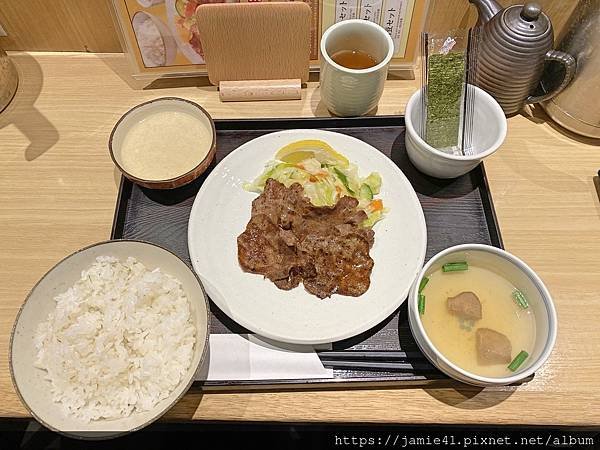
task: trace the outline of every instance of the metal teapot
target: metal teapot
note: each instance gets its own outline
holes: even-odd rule
[[[495,0],[468,0],[477,7],[479,15],[478,25],[479,41],[477,52],[477,72],[476,81],[478,85],[492,95],[499,103],[507,116],[517,113],[525,103],[536,103],[550,99],[566,87],[574,76],[577,62],[571,55],[552,49],[554,39],[551,21],[538,4],[533,2],[508,7],[504,10]],[[532,95],[538,87],[546,61],[555,61],[565,66],[564,77],[552,91],[536,96]]]

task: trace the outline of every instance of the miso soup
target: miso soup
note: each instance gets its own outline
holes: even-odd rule
[[[428,275],[429,280],[421,292],[424,296],[424,308],[420,317],[427,335],[437,349],[450,361],[461,368],[479,376],[504,377],[514,373],[507,367],[521,351],[532,353],[535,337],[535,318],[531,307],[523,307],[512,297],[517,288],[497,273],[482,267],[469,265],[467,270],[444,272],[440,269]]]

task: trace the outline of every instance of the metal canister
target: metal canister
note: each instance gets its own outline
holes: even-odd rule
[[[598,98],[600,87],[600,0],[580,0],[570,19],[567,30],[558,45],[560,49],[573,55],[577,61],[576,73],[571,84],[555,97],[543,104],[544,109],[552,119],[564,127],[578,134],[594,138],[600,138],[600,102]],[[560,67],[546,73],[542,82],[545,86],[555,83],[560,76]]]
[[[6,108],[13,98],[16,92],[18,84],[18,73],[13,63],[5,51],[0,48],[0,112]]]

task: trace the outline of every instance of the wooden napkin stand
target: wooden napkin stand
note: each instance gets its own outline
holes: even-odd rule
[[[196,17],[210,83],[219,86],[221,101],[247,101],[301,99],[301,84],[308,80],[310,53],[310,30],[311,10],[308,4],[301,2],[272,2],[270,3],[237,3],[203,4],[197,8]]]

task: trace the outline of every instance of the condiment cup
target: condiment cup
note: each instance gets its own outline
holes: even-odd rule
[[[410,328],[420,349],[431,362],[440,370],[456,380],[472,385],[483,386],[506,385],[516,383],[534,374],[550,356],[555,343],[557,331],[557,317],[551,296],[540,277],[524,262],[515,256],[499,248],[480,244],[464,244],[448,248],[432,257],[422,269],[411,289],[408,300],[408,312]],[[449,360],[437,349],[429,338],[421,320],[418,306],[419,296],[419,287],[422,279],[439,269],[446,263],[462,261],[494,271],[506,279],[524,294],[535,317],[536,332],[534,348],[529,351],[529,356],[513,375],[502,377],[485,377],[466,371]],[[427,314],[427,297],[424,314]]]
[[[142,186],[152,189],[170,189],[179,187],[191,182],[200,176],[210,165],[215,156],[216,150],[216,132],[213,119],[206,110],[196,103],[185,99],[174,97],[163,97],[140,104],[131,109],[122,116],[115,125],[111,133],[108,144],[111,157],[115,165],[125,177]],[[182,173],[172,178],[161,180],[151,180],[140,178],[123,168],[121,148],[124,138],[131,127],[153,113],[160,111],[171,111],[184,112],[193,116],[203,123],[210,132],[209,142],[198,142],[198,153],[202,154],[208,145],[208,151],[204,157],[199,156],[197,165],[186,173]],[[173,130],[165,129],[164,133],[178,133],[185,132],[185,130]],[[176,151],[171,157],[177,158]]]
[[[46,273],[32,289],[17,315],[9,344],[9,362],[13,385],[23,404],[38,421],[49,429],[74,437],[86,439],[102,439],[111,438],[141,429],[156,420],[169,410],[189,389],[208,354],[208,341],[210,322],[208,301],[201,282],[196,275],[178,256],[163,248],[151,243],[129,240],[116,240],[101,242],[82,249],[66,257]],[[56,304],[53,298],[66,290],[80,279],[82,271],[93,265],[97,256],[114,256],[123,261],[133,256],[150,270],[157,268],[179,280],[189,300],[192,320],[196,329],[196,340],[190,366],[177,387],[151,410],[134,413],[127,417],[109,420],[98,420],[87,423],[67,415],[60,404],[53,401],[49,382],[45,378],[46,371],[33,367],[37,352],[34,339],[38,325],[47,319],[49,313],[54,310]]]
[[[376,107],[382,94],[390,62],[394,53],[394,44],[389,34],[378,24],[363,19],[352,19],[339,22],[329,27],[322,36],[320,46],[321,57],[320,72],[320,92],[321,98],[329,111],[338,116],[359,116],[367,113]],[[341,50],[362,50],[374,58],[377,63],[374,67],[363,69],[350,69],[335,62],[330,56]]]
[[[405,143],[409,159],[418,170],[430,176],[447,179],[459,177],[475,168],[487,157],[494,153],[501,145],[505,138],[507,130],[507,121],[502,109],[495,99],[486,92],[476,86],[468,85],[469,89],[473,90],[473,110],[472,141],[473,155],[452,155],[439,150],[426,143],[419,134],[420,125],[422,118],[422,90],[416,91],[410,98],[405,111],[405,120],[406,126]]]

